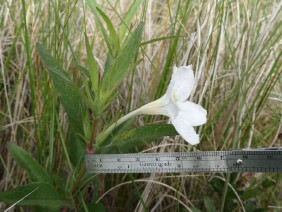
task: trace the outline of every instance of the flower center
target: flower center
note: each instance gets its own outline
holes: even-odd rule
[[[177,97],[176,92],[173,92],[172,96],[172,100],[176,102],[177,101]]]

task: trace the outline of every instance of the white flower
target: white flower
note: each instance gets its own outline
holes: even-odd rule
[[[194,130],[193,126],[198,126],[206,123],[206,117],[207,113],[205,109],[201,106],[187,100],[193,88],[195,83],[193,71],[191,65],[189,66],[182,66],[178,68],[174,66],[171,80],[167,90],[165,94],[159,99],[145,105],[138,109],[139,113],[143,114],[154,115],[164,115],[170,117],[171,122],[174,126],[177,132],[188,142],[193,145],[199,143],[199,136]]]
[[[198,126],[206,123],[207,117],[206,119],[207,112],[202,106],[186,100],[190,95],[195,83],[193,71],[191,65],[189,66],[182,66],[178,68],[174,66],[172,75],[170,83],[166,92],[162,97],[139,108],[120,118],[115,124],[111,125],[108,129],[101,133],[100,138],[97,140],[102,140],[106,137],[111,133],[113,129],[125,121],[134,116],[142,114],[153,115],[164,115],[169,117],[177,132],[190,144],[194,145],[199,143],[199,136],[194,130],[193,126]]]

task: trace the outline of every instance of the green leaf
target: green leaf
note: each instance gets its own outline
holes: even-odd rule
[[[67,149],[71,162],[74,166],[75,167],[77,167],[77,165],[79,162],[82,155],[84,155],[86,147],[83,141],[75,134],[73,130],[70,130],[68,135],[67,144]]]
[[[119,52],[120,45],[119,38],[112,23],[110,19],[102,10],[97,7],[98,8],[96,8],[99,13],[103,19],[106,23],[110,36],[110,43],[113,51],[116,51],[114,52],[113,52],[113,56],[115,56],[115,53]]]
[[[207,212],[215,212],[217,211],[215,205],[215,204],[212,199],[208,197],[204,197],[204,205]]]
[[[148,40],[150,41],[145,41],[140,44],[140,46],[144,46],[155,42],[168,40],[171,39],[176,39],[180,37],[186,37],[187,36],[179,36],[179,37],[175,36],[166,36],[164,37],[159,37],[154,39]]]
[[[192,212],[201,212],[201,210],[197,208],[192,208]]]
[[[100,202],[98,203],[94,203],[96,202],[92,203],[86,205],[89,212],[90,211],[101,212],[105,212],[106,210],[105,206],[101,203]]]
[[[8,204],[25,205],[35,205],[44,207],[59,208],[63,206],[68,206],[66,207],[73,208],[72,204],[70,200],[67,200],[56,191],[50,184],[40,182],[36,182],[28,185],[22,186],[17,187],[8,191],[2,192],[0,192],[0,200]]]
[[[52,180],[47,174],[43,167],[27,152],[23,149],[15,144],[9,143],[8,146],[9,153],[11,154],[12,158],[16,161],[17,165],[18,165],[27,171],[32,181],[37,182],[42,182],[52,184]]]
[[[127,12],[126,15],[122,21],[122,24],[119,31],[119,36],[121,39],[124,38],[124,37],[126,33],[130,27],[129,28],[131,21],[132,23],[133,18],[137,11],[141,3],[145,1],[141,0],[135,0]]]
[[[90,78],[92,86],[95,95],[97,93],[99,85],[99,72],[97,67],[96,62],[93,55],[91,46],[90,45],[89,40],[86,34],[85,33],[85,38],[87,54],[87,61],[89,65]]]
[[[77,63],[76,64],[76,65],[80,71],[84,74],[89,78],[90,78],[90,72],[88,71],[89,70]]]
[[[110,145],[104,147],[102,146],[98,151],[98,153],[120,153],[118,152],[124,153],[136,148],[143,146],[144,144],[148,144],[154,140],[158,138],[162,138],[164,136],[173,136],[178,135],[178,134],[173,125],[167,124],[149,124],[143,126],[125,131],[113,137],[112,141]]]
[[[114,60],[112,55],[109,53],[108,52],[106,59],[106,61],[104,67],[104,73],[106,73],[108,71],[112,64]]]
[[[95,95],[92,88],[92,83],[88,81],[84,80],[84,82],[83,82],[86,94],[87,97],[89,102],[94,106],[94,103]],[[86,130],[86,127],[90,125],[85,125],[84,128],[85,126],[85,132],[90,132]],[[95,111],[95,109],[96,108],[92,107],[93,111]],[[90,122],[85,122],[85,124],[89,123],[90,124]]]
[[[79,134],[83,135],[83,122],[84,112],[86,111],[84,103],[85,99],[84,99],[82,94],[79,89],[75,86],[69,78],[66,72],[53,57],[52,57],[47,49],[38,43],[37,43],[36,47],[40,56],[42,59],[44,64],[49,71],[50,76],[54,85],[56,89],[59,93],[61,97],[61,101],[64,108],[68,116],[70,123],[75,131]]]
[[[110,39],[108,35],[107,34],[102,22],[101,22],[99,14],[97,8],[98,6],[96,0],[86,0],[86,2],[91,11],[95,17],[96,20],[99,27],[101,31],[103,36],[103,40],[105,41],[109,51],[113,56],[112,52],[112,48],[110,44]]]
[[[143,27],[143,23],[140,23],[125,47],[121,51],[118,57],[113,62],[111,66],[108,71],[104,74],[101,87],[100,94],[100,104],[101,102],[103,108],[107,106],[112,98],[114,97],[114,93],[121,82],[128,73],[130,65],[131,65],[137,53],[141,38],[141,35]]]
[[[129,119],[115,128],[113,130],[110,134],[105,136],[105,140],[103,140],[103,131],[96,139],[96,144],[94,146],[97,148],[99,148],[99,146],[107,146],[109,144],[111,144],[114,137],[123,132],[130,126],[131,126],[134,119],[135,118],[131,118]],[[117,119],[113,119],[108,126],[106,125],[104,126],[105,128],[106,129],[117,121]],[[101,140],[103,144],[101,145],[100,144]],[[102,133],[102,138],[101,136]]]

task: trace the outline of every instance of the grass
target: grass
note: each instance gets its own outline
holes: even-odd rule
[[[281,1],[271,1],[141,1],[139,8],[128,13],[132,1],[102,1],[98,5],[102,12],[108,17],[117,33],[112,32],[100,13],[95,10],[95,5],[91,7],[86,2],[70,0],[62,1],[10,1],[2,0],[0,11],[0,70],[0,137],[1,141],[0,172],[0,187],[3,192],[31,182],[29,175],[12,158],[7,149],[8,143],[16,144],[30,153],[52,179],[56,189],[70,200],[75,210],[90,210],[96,207],[104,207],[109,211],[173,211],[212,210],[252,211],[256,208],[264,209],[281,207],[282,180],[280,174],[256,174],[250,173],[240,174],[164,174],[126,175],[122,174],[94,176],[82,182],[80,180],[84,173],[77,159],[84,153],[73,151],[78,148],[72,145],[77,141],[56,91],[36,49],[36,42],[40,42],[49,49],[52,55],[67,72],[72,81],[85,93],[88,81],[76,64],[89,68],[89,61],[84,37],[87,33],[100,76],[106,70],[112,60],[119,54],[129,32],[133,32],[141,21],[145,23],[141,39],[143,44],[139,50],[135,69],[119,84],[118,93],[108,109],[103,112],[103,124],[108,125],[119,117],[161,96],[165,91],[170,78],[173,65],[192,64],[198,83],[190,98],[208,110],[208,122],[197,130],[201,136],[201,142],[196,149],[204,151],[281,146],[282,107],[281,54],[282,26]],[[192,151],[193,148],[177,136],[157,140],[137,151]],[[166,123],[168,118],[157,116],[139,116],[129,126],[134,127],[150,123]],[[84,122],[84,140],[89,141],[95,117],[89,108],[90,123]],[[16,205],[12,210],[19,211],[35,210],[37,208]],[[0,209],[3,210],[11,205],[1,202]],[[102,205],[93,204],[97,199]],[[68,211],[67,207],[63,207],[62,211]],[[126,28],[121,22],[128,23]]]

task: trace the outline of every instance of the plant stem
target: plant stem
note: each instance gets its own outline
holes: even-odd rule
[[[223,192],[221,207],[220,211],[222,212],[224,211],[226,198],[227,193],[230,179],[230,173],[227,173],[226,179],[224,187]]]
[[[79,172],[78,177],[77,177],[72,189],[72,194],[73,194],[75,193],[77,189],[80,184],[82,178],[85,174],[85,172],[86,168],[84,163],[83,163],[80,168]]]
[[[127,120],[137,115],[140,115],[141,110],[140,109],[142,108],[139,108],[127,114],[119,119],[118,121],[113,124],[103,132],[101,133],[97,139],[97,145],[101,145],[103,142],[112,131],[121,124]]]
[[[86,151],[88,155],[89,154],[93,154],[95,151],[94,146],[93,148],[95,138],[98,132],[100,124],[100,119],[96,118],[94,120],[93,127],[90,140]]]

